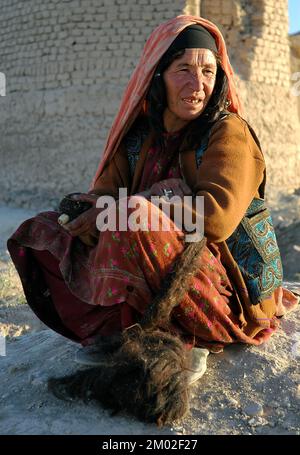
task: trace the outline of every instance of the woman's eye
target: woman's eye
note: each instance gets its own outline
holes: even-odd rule
[[[214,71],[208,69],[204,71],[205,73],[212,76],[215,75]]]

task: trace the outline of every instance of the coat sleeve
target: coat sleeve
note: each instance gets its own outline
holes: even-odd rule
[[[255,141],[245,121],[234,113],[213,127],[207,149],[203,156],[202,162],[197,171],[196,185],[194,191],[196,195],[204,197],[204,233],[209,242],[220,242],[226,240],[234,231],[240,222],[252,200],[255,196],[264,177],[265,164],[263,155]]]
[[[100,195],[110,195],[117,199],[120,197],[118,192],[119,188],[129,188],[130,182],[130,177],[129,164],[127,156],[127,152],[122,142],[117,151],[111,160],[107,162],[102,172],[96,181],[92,190],[88,192]]]

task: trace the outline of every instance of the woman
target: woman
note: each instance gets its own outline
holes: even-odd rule
[[[117,353],[103,377],[100,369],[65,380],[74,396],[90,389],[101,402],[111,407],[130,409],[130,403],[136,402],[135,416],[164,423],[182,415],[187,409],[186,378],[175,381],[173,390],[170,378],[190,366],[183,353],[186,345],[206,348],[212,352],[219,352],[228,344],[239,342],[259,345],[268,339],[278,326],[278,318],[298,303],[297,297],[280,285],[280,259],[272,269],[273,277],[279,281],[277,288],[254,294],[246,281],[247,274],[236,261],[228,243],[253,201],[262,201],[265,182],[265,162],[255,133],[240,116],[241,108],[233,81],[233,74],[221,33],[211,22],[195,16],[180,16],[159,26],[151,35],[146,44],[140,61],[127,87],[107,142],[103,157],[88,194],[80,196],[80,200],[89,201],[94,206],[62,228],[57,222],[58,212],[45,212],[22,224],[8,242],[9,251],[20,275],[28,302],[37,315],[51,328],[84,346],[94,344],[99,338],[109,340],[104,351]],[[114,231],[98,232],[105,221],[95,203],[99,196],[109,195],[118,200],[120,188],[126,188],[139,208],[142,220],[148,224],[151,210],[162,222],[168,216],[148,200],[151,196],[168,194],[181,196],[190,195],[204,197],[204,240],[186,248],[184,230],[176,230],[172,221],[170,231],[122,230],[118,225]],[[145,367],[155,360],[150,356],[161,344],[172,347],[174,365],[168,367],[166,376],[160,378],[160,385],[168,379],[168,396],[157,398],[149,415],[141,405],[141,396],[154,398],[138,387],[145,382]],[[135,359],[145,358],[140,377],[137,373],[140,366],[135,365],[121,385],[124,369],[133,363],[132,352],[139,353]],[[135,399],[130,393],[129,404],[119,399],[128,391],[129,378],[134,378]],[[118,214],[123,206],[120,199],[117,204]],[[115,377],[116,364],[123,365]],[[192,210],[194,217],[198,215],[193,204]],[[133,347],[131,351],[125,351],[128,344]],[[141,350],[143,336],[147,338]],[[169,216],[174,221],[174,210]],[[112,399],[111,390],[117,391]],[[122,363],[127,355],[126,366]]]

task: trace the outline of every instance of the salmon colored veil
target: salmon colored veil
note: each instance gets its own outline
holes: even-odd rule
[[[142,109],[144,101],[154,73],[160,59],[181,31],[188,26],[194,24],[199,24],[206,28],[214,37],[221,60],[223,68],[227,76],[229,84],[228,99],[231,103],[227,110],[241,114],[241,104],[235,87],[233,78],[234,74],[228,56],[224,39],[219,29],[211,22],[198,16],[184,15],[180,15],[159,25],[151,34],[144,47],[142,55],[138,64],[131,77],[123,95],[118,113],[114,121],[107,140],[102,159],[90,187],[90,191],[94,188],[98,177],[100,176],[105,165],[108,159],[111,159],[117,150],[122,139],[127,132]]]

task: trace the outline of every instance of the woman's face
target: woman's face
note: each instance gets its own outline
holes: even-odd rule
[[[166,87],[167,105],[163,116],[165,129],[170,132],[180,129],[192,120],[198,117],[205,109],[213,92],[216,80],[217,66],[216,58],[211,50],[200,48],[198,49],[186,49],[183,55],[174,61],[172,63],[163,74],[163,79]]]

